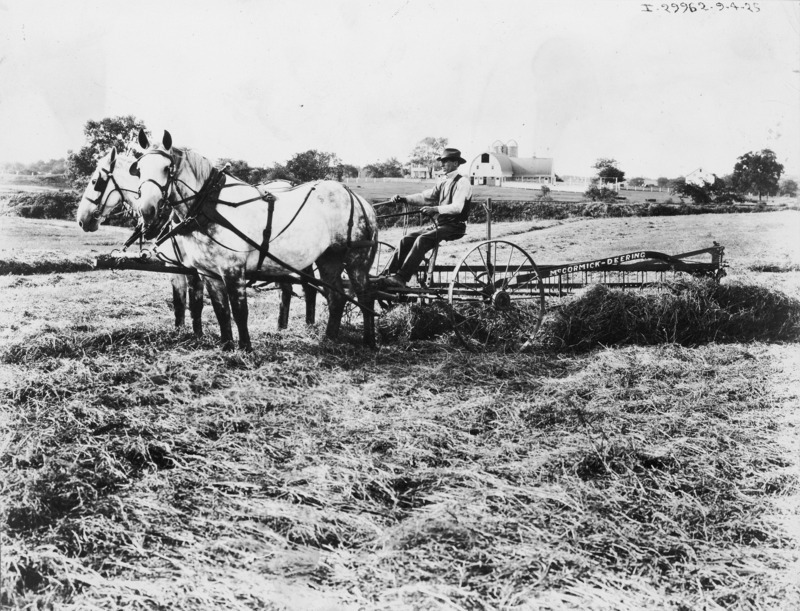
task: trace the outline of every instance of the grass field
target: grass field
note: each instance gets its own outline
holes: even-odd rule
[[[373,182],[366,179],[358,182],[348,182],[348,186],[355,189],[358,193],[373,201],[388,199],[395,194],[408,194],[418,192],[431,187],[434,181],[403,181],[381,180]],[[473,189],[473,197],[480,199],[491,198],[496,201],[510,200],[531,201],[536,199],[540,194],[540,189],[526,189],[476,185]],[[643,202],[649,199],[661,202],[671,198],[678,202],[678,197],[670,196],[667,192],[625,191],[619,194],[630,202]],[[554,201],[573,202],[586,200],[582,193],[553,190],[550,194]]]
[[[374,202],[388,199],[395,194],[407,194],[419,192],[433,185],[433,181],[399,181],[385,180],[371,181],[367,179],[357,182],[349,181],[348,186],[355,189],[358,193]],[[473,195],[475,200],[484,200],[489,197],[498,202],[511,200],[528,201],[535,201],[541,193],[538,189],[525,189],[475,185],[473,189]],[[621,203],[640,204],[649,201],[660,203],[670,200],[674,202],[680,202],[681,198],[666,191],[645,191],[623,190],[619,194]],[[563,191],[557,191],[557,184],[549,194],[555,202],[574,202],[587,201],[582,193]],[[798,207],[798,197],[781,197],[765,198],[765,203],[769,206],[778,206],[782,205]]]
[[[358,329],[347,330],[341,343],[322,341],[325,307],[315,327],[304,327],[299,302],[287,332],[276,332],[277,294],[268,291],[250,294],[254,353],[220,353],[211,308],[206,308],[204,339],[172,329],[168,279],[154,273],[96,271],[0,276],[0,603],[11,608],[110,609],[722,609],[800,609],[797,512],[800,351],[792,341],[600,346],[582,354],[539,347],[527,354],[466,354],[451,337],[385,342],[374,352],[361,347]],[[573,262],[645,248],[675,253],[722,243],[730,265],[725,283],[768,288],[800,299],[800,212],[504,223],[493,226],[493,237],[509,236],[542,263]],[[73,223],[1,218],[0,263],[84,262],[119,245],[129,231],[109,227],[84,235]],[[483,227],[473,226],[465,239],[443,246],[440,257],[450,261],[483,236]],[[381,238],[393,243],[400,231],[394,228]]]

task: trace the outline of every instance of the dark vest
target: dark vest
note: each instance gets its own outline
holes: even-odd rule
[[[437,221],[439,225],[454,225],[466,223],[471,207],[472,202],[471,198],[466,200],[460,213],[454,214],[439,214]],[[443,198],[440,192],[440,200],[438,205],[447,205],[452,204],[455,189],[458,182],[464,176],[457,174],[454,179],[447,194]]]

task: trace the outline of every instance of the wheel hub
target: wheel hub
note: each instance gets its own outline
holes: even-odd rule
[[[511,298],[510,294],[505,291],[499,291],[494,294],[493,298],[493,302],[494,306],[498,309],[503,310],[507,309],[511,307]]]

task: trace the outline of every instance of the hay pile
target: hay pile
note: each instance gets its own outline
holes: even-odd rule
[[[452,331],[447,303],[441,302],[432,302],[429,303],[400,304],[392,308],[379,319],[377,330],[381,342],[390,343],[405,340],[430,340],[444,335]]]
[[[542,341],[545,345],[559,349],[587,349],[598,346],[635,344],[642,345],[673,343],[690,346],[713,342],[793,341],[800,337],[800,302],[780,292],[757,286],[737,284],[718,284],[710,280],[687,280],[661,285],[658,291],[644,292],[613,290],[601,285],[595,285],[575,296],[557,310],[554,316],[545,323]]]

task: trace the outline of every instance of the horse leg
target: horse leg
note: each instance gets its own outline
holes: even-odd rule
[[[281,303],[279,311],[278,324],[278,329],[287,329],[288,325],[292,295],[292,287],[290,283],[281,283],[279,284],[281,291]]]
[[[303,282],[302,286],[304,293],[306,309],[306,324],[311,325],[315,324],[316,298],[317,291],[315,287],[307,282]],[[314,273],[313,266],[309,266],[301,271],[313,277]]]
[[[225,278],[225,286],[230,304],[234,320],[238,330],[239,340],[238,344],[240,349],[247,351],[252,351],[252,347],[248,327],[248,308],[246,292],[246,282],[243,271],[239,274],[231,274]]]
[[[185,320],[185,316],[187,289],[188,284],[186,276],[181,274],[173,274],[171,279],[174,315],[175,317],[175,325],[176,329],[184,326]]]
[[[234,346],[230,316],[231,310],[225,285],[223,281],[216,278],[206,278],[206,285],[220,329],[222,349],[226,351],[233,350]]]
[[[341,275],[344,265],[343,254],[328,250],[317,260],[317,266],[322,280],[334,289],[327,292],[329,315],[326,331],[326,336],[330,339],[337,339],[346,300],[344,294]]]
[[[375,303],[374,293],[369,287],[369,271],[375,253],[368,249],[352,249],[348,254],[346,264],[347,273],[359,304],[362,308],[363,320],[363,339],[366,345],[372,348],[376,348],[374,307]]]
[[[290,307],[291,299],[293,295],[291,283],[281,283],[281,304],[279,312],[278,329],[287,329],[290,312]],[[316,295],[316,291],[306,282],[301,279],[301,285],[303,288],[306,306],[306,325],[313,325],[315,321]],[[313,277],[314,273],[313,266],[309,266],[301,270],[306,274]]]
[[[204,282],[198,273],[188,277],[189,307],[194,335],[200,338],[203,334],[202,323],[202,312],[204,305]]]

